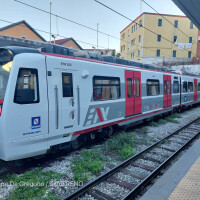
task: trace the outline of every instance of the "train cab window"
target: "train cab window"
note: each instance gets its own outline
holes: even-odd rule
[[[140,96],[140,81],[141,80],[137,79],[135,81],[135,96],[138,97]]]
[[[187,92],[187,87],[188,89],[187,83],[185,80],[183,83],[183,92]]]
[[[193,92],[193,82],[188,82],[188,92]]]
[[[14,102],[20,104],[24,104],[39,103],[39,90],[38,77],[38,73],[37,69],[34,69],[20,68],[19,72],[16,86],[15,91]]]
[[[132,80],[133,79],[129,78],[127,80],[127,96],[128,98],[132,98],[133,94],[132,84]]]
[[[63,97],[73,97],[73,84],[72,77],[72,73],[62,73],[62,77],[63,89]]]
[[[173,84],[173,93],[179,93],[179,82],[178,81],[174,81]]]
[[[160,94],[160,87],[159,80],[155,80],[149,79],[147,81],[147,96],[155,96]]]
[[[200,83],[198,83],[198,91],[200,91]]]
[[[120,79],[116,77],[108,77],[98,76],[94,76],[93,79],[93,97],[95,101],[102,100],[108,100],[119,99],[120,97]]]

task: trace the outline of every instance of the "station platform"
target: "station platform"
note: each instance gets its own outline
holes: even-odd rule
[[[200,200],[200,139],[198,139],[189,149],[185,151],[181,157],[176,161],[173,164],[151,187],[148,190],[140,199],[141,200],[196,200]]]

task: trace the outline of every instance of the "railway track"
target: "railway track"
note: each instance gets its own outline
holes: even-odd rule
[[[64,200],[83,199],[108,200],[121,199],[125,200],[129,199],[133,199],[160,171],[181,151],[189,145],[193,140],[199,136],[200,132],[200,118],[198,118],[159,141],[147,148],[143,151],[132,157],[128,159],[119,165],[115,167],[95,180],[88,183],[84,186],[79,189],[72,194],[67,196],[63,196],[60,198]],[[112,186],[113,184],[117,186],[115,191]]]

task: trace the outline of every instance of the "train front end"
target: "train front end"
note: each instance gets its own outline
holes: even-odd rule
[[[6,110],[5,112],[4,106],[6,93],[7,92],[6,90],[8,82],[11,69],[13,61],[13,55],[11,51],[7,49],[0,49],[0,159],[5,157],[5,148],[4,144],[5,138],[5,117],[4,119],[5,114]]]

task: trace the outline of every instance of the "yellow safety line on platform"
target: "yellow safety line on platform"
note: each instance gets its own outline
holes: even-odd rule
[[[169,200],[200,200],[200,157],[199,157],[189,170],[187,173],[180,182],[173,192],[169,198]]]

